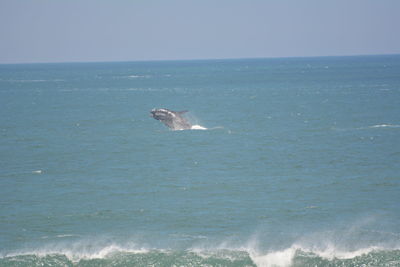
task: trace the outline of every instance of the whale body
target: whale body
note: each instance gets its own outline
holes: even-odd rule
[[[162,122],[163,123],[168,127],[173,130],[182,130],[191,129],[192,125],[187,121],[188,120],[181,115],[185,113],[188,111],[180,111],[178,112],[162,108],[158,109],[152,109],[150,113],[153,118]]]

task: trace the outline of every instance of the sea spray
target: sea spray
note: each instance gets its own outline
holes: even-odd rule
[[[206,128],[200,125],[192,125],[191,129],[194,130],[206,130],[209,128]]]

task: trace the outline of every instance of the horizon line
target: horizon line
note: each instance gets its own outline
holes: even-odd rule
[[[322,55],[314,56],[287,56],[265,57],[243,57],[221,58],[204,58],[182,59],[161,59],[127,60],[95,60],[81,61],[77,60],[67,61],[51,61],[47,62],[45,61],[41,62],[39,61],[25,62],[3,63],[0,62],[0,65],[17,65],[40,64],[79,64],[102,63],[130,63],[161,62],[168,62],[191,61],[207,61],[230,60],[253,60],[272,59],[311,58],[317,58],[340,57],[364,57],[369,56],[373,57],[380,56],[400,56],[400,53],[384,53],[382,54],[362,54],[340,55],[328,55],[320,56]]]

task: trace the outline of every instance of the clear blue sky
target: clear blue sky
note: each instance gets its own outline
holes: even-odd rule
[[[87,61],[117,61],[228,58],[314,56],[382,54],[400,54],[400,0],[228,0],[61,0],[0,0],[0,63]]]

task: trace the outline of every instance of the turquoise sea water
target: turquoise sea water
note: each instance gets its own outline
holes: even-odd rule
[[[400,266],[400,56],[347,57],[145,62],[0,65],[0,266],[301,266]],[[189,110],[188,117],[192,123],[203,126],[208,130],[172,131],[148,115],[151,108],[166,108],[174,110]]]

